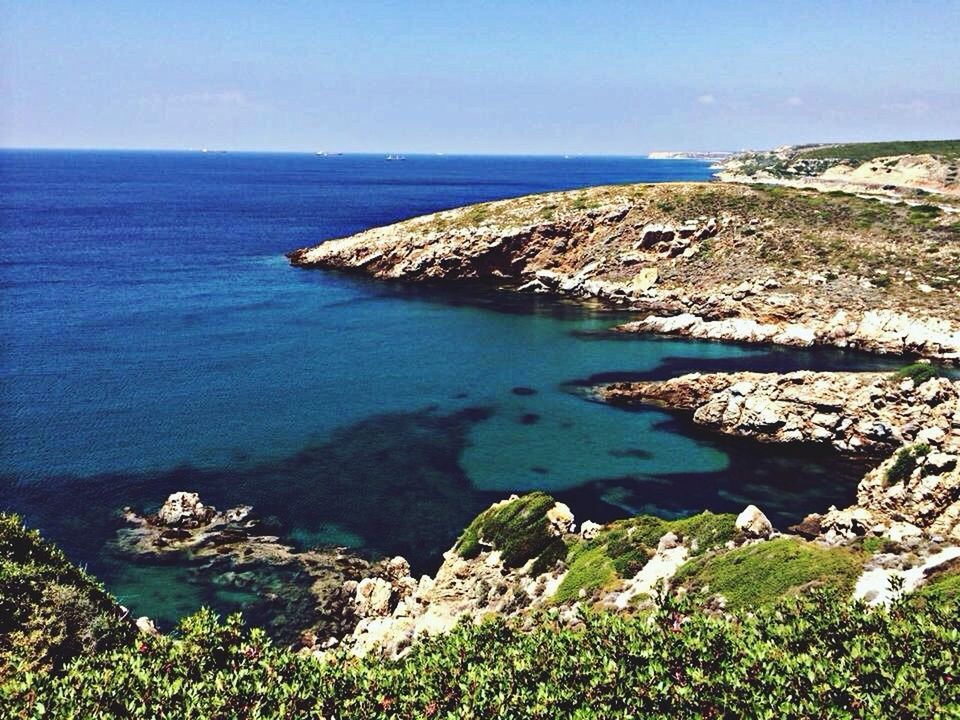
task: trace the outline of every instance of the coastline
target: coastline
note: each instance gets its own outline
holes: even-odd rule
[[[604,187],[524,197],[435,213],[294,251],[287,256],[293,266],[345,270],[383,279],[419,282],[484,281],[515,291],[595,300],[643,316],[616,330],[804,347],[823,345],[960,364],[960,328],[952,311],[960,297],[959,248],[949,243],[921,277],[919,248],[903,248],[897,241],[907,232],[951,239],[956,229],[939,215],[918,222],[915,211],[850,196],[780,188],[711,183],[674,183]]]

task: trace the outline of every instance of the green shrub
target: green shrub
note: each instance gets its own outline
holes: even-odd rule
[[[529,632],[502,620],[460,626],[449,634],[417,645],[403,660],[357,659],[340,650],[321,663],[273,645],[259,630],[246,631],[236,616],[222,624],[207,611],[183,622],[180,639],[156,636],[128,648],[75,662],[61,678],[38,674],[17,678],[11,691],[20,718],[193,718],[325,718],[375,720],[382,718],[532,718],[536,720],[634,718],[938,718],[956,717],[960,709],[960,687],[957,682],[958,608],[931,603],[898,604],[889,610],[867,608],[826,592],[736,618],[712,617],[694,612],[689,604],[670,599],[645,617],[587,613],[581,630],[560,627],[549,617],[539,617]]]
[[[894,379],[900,381],[907,379],[913,380],[916,385],[920,385],[930,379],[940,376],[940,371],[933,365],[926,363],[912,363],[901,368],[894,373]]]
[[[845,548],[825,548],[814,543],[788,538],[779,538],[692,560],[681,567],[675,578],[675,582],[692,590],[707,590],[711,595],[720,594],[726,599],[728,608],[736,609],[769,605],[810,587],[829,586],[845,593],[851,592],[863,565],[863,555]]]
[[[93,578],[72,564],[58,548],[42,539],[37,531],[26,529],[18,516],[0,512],[0,680],[26,672],[58,670],[75,657],[115,647],[130,640],[134,634],[133,625],[123,619],[123,611],[113,597]]]
[[[925,443],[920,443],[915,445],[902,448],[897,452],[893,462],[887,469],[885,473],[886,485],[892,485],[906,480],[910,477],[917,466],[917,459],[930,453],[931,447]]]
[[[510,567],[520,567],[530,560],[539,557],[555,561],[566,557],[567,550],[563,540],[552,533],[546,515],[556,502],[551,496],[541,492],[534,492],[490,508],[474,519],[461,536],[455,546],[455,551],[464,558],[476,557],[482,550],[481,540],[500,551],[503,562]],[[546,569],[541,562],[535,569],[541,570]]]

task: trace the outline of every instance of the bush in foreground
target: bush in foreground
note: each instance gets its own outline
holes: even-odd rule
[[[420,644],[403,660],[355,659],[341,652],[322,662],[273,646],[260,630],[246,631],[236,615],[222,623],[206,610],[182,622],[179,640],[163,636],[141,639],[135,646],[74,662],[62,676],[34,674],[16,679],[6,690],[19,718],[359,718],[747,718],[947,718],[960,714],[960,625],[957,604],[901,603],[888,610],[871,610],[829,593],[816,594],[733,620],[694,612],[684,601],[668,600],[648,616],[587,614],[581,629],[561,628],[544,615],[528,633],[503,620],[459,627],[449,635]]]
[[[25,528],[17,515],[0,513],[0,686],[8,678],[32,671],[58,670],[73,658],[130,643],[135,634],[132,623],[123,619],[123,610],[99,582],[69,561],[59,548],[41,538],[37,531]]]

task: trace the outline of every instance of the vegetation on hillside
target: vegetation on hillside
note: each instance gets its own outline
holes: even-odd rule
[[[223,621],[208,609],[187,617],[172,635],[137,635],[121,620],[116,602],[93,580],[14,516],[0,516],[0,650],[6,671],[0,678],[0,716],[30,720],[61,718],[134,719],[143,718],[241,719],[514,718],[604,720],[612,718],[852,718],[955,717],[960,711],[960,588],[955,569],[944,570],[921,592],[898,601],[890,608],[871,609],[847,598],[862,561],[860,551],[824,547],[785,538],[729,549],[724,544],[734,537],[733,516],[705,513],[671,522],[645,516],[607,525],[591,541],[572,541],[571,573],[589,557],[612,574],[625,575],[639,567],[665,532],[673,532],[694,551],[680,578],[690,590],[706,586],[727,596],[729,614],[715,615],[700,611],[697,594],[664,595],[640,615],[585,611],[572,624],[555,608],[530,617],[461,624],[449,634],[416,643],[401,660],[354,656],[345,647],[318,658],[274,644],[261,629],[247,629],[238,614]],[[541,492],[497,505],[478,517],[458,545],[461,552],[479,552],[478,538],[496,535],[516,563],[542,556],[557,539],[542,523],[554,500]],[[825,586],[794,598],[798,589]]]
[[[861,163],[877,158],[913,154],[927,154],[950,158],[960,158],[960,139],[954,140],[899,141],[829,145],[800,151],[797,156],[804,158],[844,160]]]
[[[870,306],[900,305],[903,299],[931,309],[941,303],[956,305],[952,293],[926,293],[918,288],[921,283],[940,290],[960,289],[960,223],[944,223],[939,206],[886,203],[838,191],[828,192],[762,184],[750,185],[691,183],[681,184],[604,186],[563,193],[552,193],[494,202],[411,221],[410,230],[453,232],[455,228],[474,225],[482,213],[482,222],[502,228],[554,222],[581,212],[605,213],[628,204],[632,209],[621,222],[624,226],[644,222],[660,222],[678,225],[691,218],[733,216],[730,228],[705,243],[697,256],[686,261],[660,265],[661,282],[708,287],[721,282],[736,284],[763,276],[783,277],[796,272],[821,274],[828,290],[851,308],[862,302]],[[590,256],[617,278],[622,248],[616,242],[592,247]],[[632,275],[637,269],[627,265],[621,274]]]
[[[26,529],[18,516],[0,512],[0,683],[27,673],[58,670],[73,658],[114,648],[131,640],[135,632],[131,623],[123,618],[124,613],[114,598],[105,591],[100,583],[70,562],[59,548],[42,539],[37,531]]]
[[[659,540],[670,531],[697,555],[709,549],[722,545],[735,537],[735,515],[705,512],[687,518],[666,520],[652,516],[641,516],[613,522],[605,526],[593,539],[573,542],[566,559],[569,568],[554,597],[555,602],[561,603],[578,600],[581,590],[589,597],[594,592],[611,586],[619,580],[634,577],[655,553]]]
[[[960,609],[932,602],[896,605],[890,610],[866,608],[829,593],[818,594],[737,618],[713,617],[694,612],[688,604],[668,599],[645,617],[586,613],[580,628],[561,627],[549,614],[538,618],[529,632],[504,619],[458,627],[451,634],[419,644],[401,661],[353,657],[337,651],[321,662],[274,646],[260,630],[246,631],[236,615],[221,624],[213,614],[203,611],[183,622],[177,638],[152,636],[122,649],[77,661],[63,675],[33,674],[16,677],[5,689],[17,718],[339,718],[529,718],[533,719],[690,718],[953,718],[960,710]]]
[[[860,553],[846,548],[828,548],[794,538],[778,538],[766,542],[746,546],[722,553],[708,555],[685,564],[678,572],[675,582],[692,590],[702,590],[712,595],[721,594],[724,598],[728,609],[741,609],[772,605],[786,597],[798,594],[813,587],[831,587],[844,596],[850,594],[862,569],[864,558]]]

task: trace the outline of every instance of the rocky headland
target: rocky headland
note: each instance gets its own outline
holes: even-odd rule
[[[898,537],[928,533],[960,543],[960,380],[929,376],[934,372],[920,364],[907,373],[796,372],[785,374],[738,373],[691,374],[662,381],[610,384],[597,389],[598,396],[606,402],[621,405],[652,403],[693,412],[693,421],[717,432],[753,438],[762,442],[827,443],[843,454],[871,459],[874,466],[859,483],[856,504],[849,509],[828,511],[823,517],[808,518],[808,530],[815,535],[832,529],[844,534],[863,533],[871,529]]]
[[[736,184],[682,183],[602,187],[525,197],[435,213],[291,252],[293,265],[358,272],[382,279],[424,282],[478,281],[522,292],[545,293],[592,300],[637,312],[637,320],[619,326],[618,331],[660,333],[700,338],[806,346],[823,345],[960,362],[960,331],[956,310],[960,293],[960,224],[952,214],[934,206],[891,205],[853,195]]]

